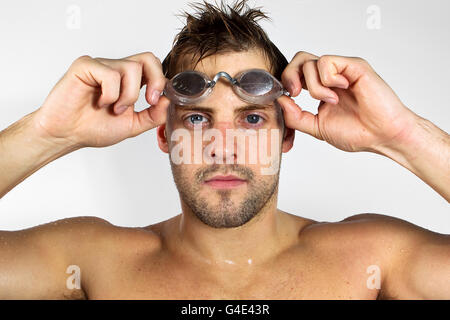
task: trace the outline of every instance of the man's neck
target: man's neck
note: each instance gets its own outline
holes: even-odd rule
[[[203,262],[225,268],[229,266],[246,268],[260,264],[275,256],[288,245],[291,238],[286,236],[286,220],[281,212],[276,208],[277,200],[277,191],[255,217],[242,226],[234,228],[213,228],[200,221],[186,204],[182,203],[183,213],[175,219],[170,232],[170,245],[175,252],[186,255],[191,259],[196,258]]]

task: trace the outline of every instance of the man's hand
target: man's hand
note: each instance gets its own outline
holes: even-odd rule
[[[151,53],[147,52],[116,60],[83,56],[74,61],[66,73],[55,86],[39,110],[34,113],[34,119],[36,126],[44,137],[51,139],[63,140],[80,147],[102,147],[111,145],[155,127],[165,122],[166,116],[166,109],[169,104],[169,99],[160,96],[165,84],[166,80],[163,74],[160,60]],[[139,112],[134,111],[134,105],[138,98],[142,85],[146,85],[145,99],[152,106]]]
[[[160,96],[166,82],[160,61],[151,53],[141,53],[127,58],[115,60],[83,56],[74,61],[66,73],[55,86],[41,107],[0,132],[0,198],[34,172],[53,160],[83,147],[102,147],[111,145],[155,127],[165,122],[168,99]],[[146,100],[152,106],[139,112],[133,111],[134,105],[138,98],[142,85],[146,85]]]
[[[402,103],[392,90],[376,73],[366,61],[360,58],[333,56],[324,56],[320,57],[304,52],[298,52],[283,72],[282,81],[284,85],[295,98],[303,88],[308,89],[312,97],[321,101],[316,115],[301,109],[290,97],[282,96],[278,100],[283,109],[286,126],[303,132],[325,141],[342,150],[351,152],[362,151],[374,152],[389,157],[412,172],[450,202],[450,136],[431,122],[419,116],[406,107]]]
[[[320,57],[304,52],[298,52],[282,74],[282,82],[293,97],[298,96],[303,88],[307,89],[312,97],[321,101],[316,115],[302,109],[291,99],[285,96],[278,99],[283,108],[286,125],[325,141],[338,148],[345,151],[375,151],[381,145],[390,145],[410,132],[414,125],[414,119],[416,115],[403,104],[388,85],[382,80],[365,60],[358,58],[327,55]]]

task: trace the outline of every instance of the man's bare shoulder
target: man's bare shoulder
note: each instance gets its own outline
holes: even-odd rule
[[[449,236],[431,231],[404,220],[383,214],[365,213],[351,216],[336,222],[314,222],[306,225],[299,233],[299,243],[303,244],[305,248],[310,248],[319,256],[337,260],[340,259],[354,262],[358,261],[365,265],[377,265],[386,270],[401,269],[412,260],[420,248],[427,248],[427,245],[449,245]]]
[[[77,217],[67,218],[44,224],[28,229],[18,231],[28,234],[34,234],[49,246],[55,250],[60,249],[60,252],[68,252],[70,256],[77,255],[88,257],[92,254],[100,255],[104,255],[114,250],[114,254],[127,251],[131,246],[136,250],[143,248],[150,250],[159,245],[159,237],[149,229],[137,227],[129,227],[117,226],[106,220],[98,217],[90,216],[81,216]]]
[[[127,228],[115,226],[103,219],[92,217],[77,217],[64,219],[16,231],[0,231],[0,254],[5,259],[0,259],[0,278],[6,281],[0,281],[0,297],[8,297],[33,298],[31,297],[82,299],[86,297],[85,289],[87,284],[92,282],[103,272],[107,272],[124,261],[134,261],[157,246],[157,237],[152,236],[151,232],[136,228]],[[74,270],[73,267],[81,271],[83,275],[81,279],[82,288],[76,290],[68,289],[66,283],[68,275],[67,270]]]
[[[429,236],[437,235],[437,233],[431,231],[404,220],[394,217],[386,215],[373,213],[363,213],[350,216],[340,221],[334,222],[325,222],[313,221],[305,226],[300,235],[306,239],[319,243],[326,244],[336,244],[342,246],[346,243],[354,247],[358,242],[363,244],[372,243],[390,249],[397,244],[400,246],[406,243]]]

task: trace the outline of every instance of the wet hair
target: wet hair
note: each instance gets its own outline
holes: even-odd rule
[[[281,81],[281,75],[288,63],[287,59],[273,43],[258,23],[259,20],[265,19],[270,20],[266,13],[261,11],[261,7],[250,8],[245,0],[235,1],[232,5],[228,5],[222,0],[220,4],[212,4],[205,1],[191,3],[190,6],[194,9],[194,13],[182,12],[181,17],[186,19],[186,24],[176,36],[173,42],[172,48],[162,63],[165,76],[170,79],[179,72],[194,67],[203,59],[209,56],[222,53],[247,51],[254,49],[258,49],[268,61],[271,73]]]

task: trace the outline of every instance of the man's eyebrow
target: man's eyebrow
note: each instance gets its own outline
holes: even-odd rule
[[[214,108],[209,107],[205,106],[185,105],[175,105],[176,109],[180,110],[181,111],[197,111],[213,113],[215,112]],[[240,107],[234,109],[235,114],[236,113],[244,111],[259,110],[264,110],[268,109],[272,107],[271,105],[248,105]]]
[[[200,111],[205,112],[214,113],[214,109],[210,107],[199,106],[191,105],[175,105],[175,107],[177,110],[184,111]]]
[[[265,110],[270,108],[272,106],[270,105],[247,105],[245,106],[234,109],[236,110],[233,111],[238,112],[246,111],[259,110]]]

